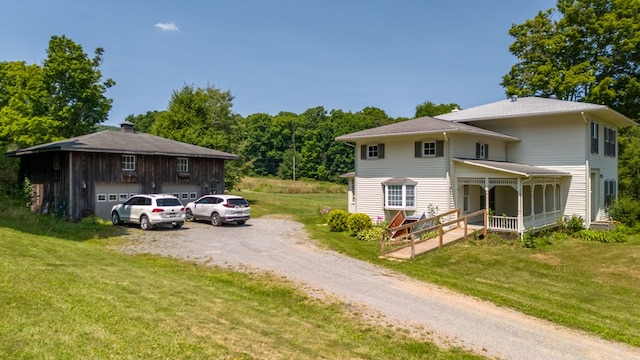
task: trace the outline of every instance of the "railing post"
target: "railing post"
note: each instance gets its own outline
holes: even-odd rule
[[[464,219],[464,237],[465,241],[467,239],[468,227],[468,219],[466,216]]]
[[[438,229],[439,235],[439,248],[442,248],[443,246],[443,229],[441,225]]]
[[[415,238],[413,232],[412,232],[410,236],[411,236],[411,258],[412,260],[415,259]]]

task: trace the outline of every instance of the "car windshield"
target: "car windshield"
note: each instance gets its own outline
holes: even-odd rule
[[[228,199],[228,201],[229,205],[238,206],[248,206],[248,203],[246,199],[242,198],[231,198],[233,199]]]
[[[156,200],[157,204],[159,207],[178,206],[182,206],[181,202],[176,198],[162,198]]]

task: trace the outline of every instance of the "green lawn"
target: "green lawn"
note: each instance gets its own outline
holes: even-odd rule
[[[401,330],[369,324],[339,302],[323,302],[309,297],[283,279],[264,274],[244,274],[218,268],[211,268],[167,258],[137,255],[124,255],[112,247],[123,242],[122,233],[143,231],[130,227],[115,227],[107,223],[86,223],[70,224],[50,219],[0,210],[0,353],[1,359],[75,359],[98,358],[165,359],[315,359],[319,358],[388,359],[472,359],[480,357],[455,349],[442,350]],[[269,199],[252,199],[257,214],[262,211],[259,203],[263,201],[274,207],[285,206],[275,195]],[[286,200],[310,206],[316,200],[312,197],[301,201]],[[299,215],[315,212],[300,206]]]
[[[305,223],[311,236],[325,246],[351,256],[396,270],[407,275],[506,306],[534,316],[595,334],[604,338],[640,346],[640,295],[640,235],[632,235],[629,242],[621,244],[606,244],[570,238],[551,240],[551,244],[532,249],[516,246],[512,241],[482,240],[461,242],[421,256],[415,260],[402,262],[379,258],[379,242],[361,242],[348,233],[333,233],[325,226],[319,225],[319,217],[316,210],[324,206],[346,209],[346,194],[326,194],[319,197],[308,198],[303,201],[314,205],[307,211],[296,210],[288,212]],[[285,197],[277,195],[278,208],[265,207],[278,212],[297,206],[296,195]],[[270,204],[273,196],[269,194],[243,192],[246,197],[257,204]]]

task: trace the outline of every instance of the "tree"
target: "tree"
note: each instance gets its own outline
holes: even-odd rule
[[[101,83],[101,73],[99,69],[103,52],[101,48],[96,49],[96,56],[92,59],[88,59],[81,46],[66,37],[53,36],[49,42],[48,55],[42,66],[36,65],[28,65],[24,62],[0,62],[0,141],[2,146],[17,147],[25,147],[93,132],[96,124],[105,120],[110,109],[112,100],[105,97],[106,89],[114,85],[113,80],[108,79]]]
[[[448,113],[456,109],[462,109],[459,105],[454,103],[446,104],[436,104],[430,101],[428,101],[423,103],[416,106],[415,117],[417,118],[426,116],[433,117],[439,115]]]
[[[85,134],[92,132],[96,125],[106,120],[112,105],[112,99],[106,98],[104,94],[108,88],[116,84],[111,78],[101,82],[102,75],[99,69],[104,51],[101,47],[94,50],[95,56],[91,59],[84,53],[81,45],[77,44],[65,36],[52,36],[47,52],[48,56],[43,65],[43,80],[50,99],[48,115],[59,124],[60,136],[67,138]]]
[[[185,85],[182,89],[173,92],[166,111],[158,113],[154,122],[150,129],[150,133],[162,137],[209,148],[230,153],[239,154],[244,153],[245,141],[243,135],[244,131],[241,117],[231,111],[233,97],[230,91],[225,91],[209,86],[205,88],[196,88],[190,85]],[[227,166],[225,173],[225,183],[228,188],[232,188],[237,182],[245,171],[241,160],[236,160],[234,166]]]
[[[148,111],[144,114],[135,115],[129,115],[124,119],[134,124],[135,130],[138,132],[149,133],[158,116],[162,112],[158,111]]]
[[[557,10],[551,9],[539,12],[535,18],[511,27],[509,34],[516,39],[510,47],[510,52],[518,58],[517,62],[503,78],[501,83],[506,89],[507,95],[533,96],[556,96],[561,99],[606,104],[631,118],[638,119],[640,115],[640,29],[640,0],[558,0]]]
[[[501,85],[505,87],[507,95],[532,96],[556,96],[560,99],[604,104],[637,121],[640,116],[640,0],[558,0],[557,8],[538,13],[536,17],[521,24],[512,26],[509,33],[515,39],[510,48],[511,53],[517,57],[517,62],[502,79]],[[622,130],[619,143],[620,196],[630,196],[637,200],[640,196],[640,184],[637,179],[640,169],[637,157],[640,152],[640,133],[634,129]]]

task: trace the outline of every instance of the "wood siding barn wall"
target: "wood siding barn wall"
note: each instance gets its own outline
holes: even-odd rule
[[[78,152],[54,152],[34,155],[21,156],[21,176],[29,178],[32,184],[43,184],[43,202],[57,207],[66,206],[66,213],[72,220],[94,212],[96,201],[95,183],[140,183],[142,193],[153,193],[162,188],[162,183],[200,183],[200,193],[213,192],[224,193],[224,160],[207,158],[188,158],[188,172],[180,174],[177,170],[177,157],[146,155],[135,155],[135,171],[122,171],[122,154]],[[59,165],[59,171],[53,168]]]

